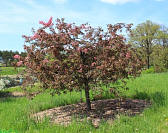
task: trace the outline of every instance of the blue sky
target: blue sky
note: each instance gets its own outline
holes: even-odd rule
[[[21,35],[31,35],[31,29],[33,28],[37,29],[39,26],[38,22],[41,20],[47,21],[52,15],[54,19],[64,17],[66,22],[75,22],[76,24],[80,24],[88,22],[93,26],[97,26],[106,27],[106,24],[113,24],[121,22],[126,23],[133,23],[134,26],[147,20],[150,20],[156,23],[161,24],[168,26],[168,0],[0,0],[0,50],[14,50],[23,51],[24,40]]]

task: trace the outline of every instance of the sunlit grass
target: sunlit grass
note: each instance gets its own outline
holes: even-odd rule
[[[168,126],[167,128],[168,121],[168,110],[167,112],[168,104],[168,73],[161,73],[159,74],[145,74],[140,77],[133,80],[129,80],[128,84],[129,90],[123,90],[120,95],[123,97],[127,97],[135,99],[146,99],[152,101],[152,106],[144,111],[141,115],[138,115],[134,117],[121,116],[114,121],[112,125],[107,124],[107,122],[102,122],[99,128],[94,128],[91,123],[84,122],[82,123],[78,123],[74,121],[72,124],[66,127],[51,124],[47,119],[42,122],[37,123],[29,118],[30,114],[51,108],[65,105],[80,102],[80,92],[74,92],[66,94],[56,95],[52,97],[48,92],[39,95],[32,100],[27,100],[29,99],[23,97],[21,98],[0,98],[0,129],[11,130],[9,129],[16,131],[20,133],[81,133],[90,133],[88,132],[95,133],[154,133],[168,133]],[[16,87],[12,89],[14,90],[15,91],[21,89]],[[113,98],[114,96],[112,95],[107,98]],[[84,98],[84,92],[83,94],[83,100]]]
[[[0,67],[0,76],[5,75],[14,75],[19,73],[23,71],[24,69],[24,67],[15,68],[13,67]]]

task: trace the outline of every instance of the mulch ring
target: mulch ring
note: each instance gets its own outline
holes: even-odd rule
[[[90,112],[87,112],[85,103],[81,103],[69,105],[58,107],[44,111],[34,114],[30,117],[32,117],[39,121],[40,119],[41,121],[44,117],[48,117],[52,123],[64,125],[66,126],[69,125],[74,117],[78,119],[76,120],[82,121],[85,119],[92,122],[93,126],[98,127],[102,119],[105,120],[110,123],[120,114],[124,114],[130,116],[135,116],[136,114],[140,114],[144,109],[145,108],[150,106],[151,104],[150,102],[143,100],[122,99],[121,99],[108,99],[106,100],[102,100],[92,101],[91,105],[92,109]]]

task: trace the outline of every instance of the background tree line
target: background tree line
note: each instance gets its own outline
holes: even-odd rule
[[[5,51],[0,50],[0,58],[1,56],[6,67],[11,66],[12,66],[12,63],[14,60],[13,56],[17,54],[18,54],[24,57],[26,56],[26,53],[25,52],[21,52],[19,53],[18,51],[14,51],[10,50],[11,51],[3,50]]]

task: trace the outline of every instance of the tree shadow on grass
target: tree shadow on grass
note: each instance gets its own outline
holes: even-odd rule
[[[133,99],[139,99],[146,100],[150,100],[151,99],[150,95],[146,92],[142,92],[136,91],[136,93],[137,94],[133,95]]]
[[[12,94],[10,92],[6,91],[0,91],[0,98],[8,97]]]
[[[0,91],[0,102],[13,102],[16,100],[13,98],[18,98],[26,96],[25,95],[25,94],[21,92],[12,92],[4,91]]]
[[[14,98],[10,97],[2,97],[4,98],[0,98],[0,103],[4,103],[15,102],[16,100]]]
[[[154,104],[158,106],[164,106],[166,103],[166,96],[164,92],[158,91],[153,93],[141,92],[136,91],[136,93],[133,97],[133,99],[138,99],[147,100],[152,102],[152,104]]]
[[[156,92],[152,94],[152,99],[154,103],[158,106],[164,106],[166,103],[166,97],[165,93],[161,92]]]
[[[25,93],[21,92],[14,92],[4,91],[0,91],[0,98],[11,97],[21,97],[25,96]]]

